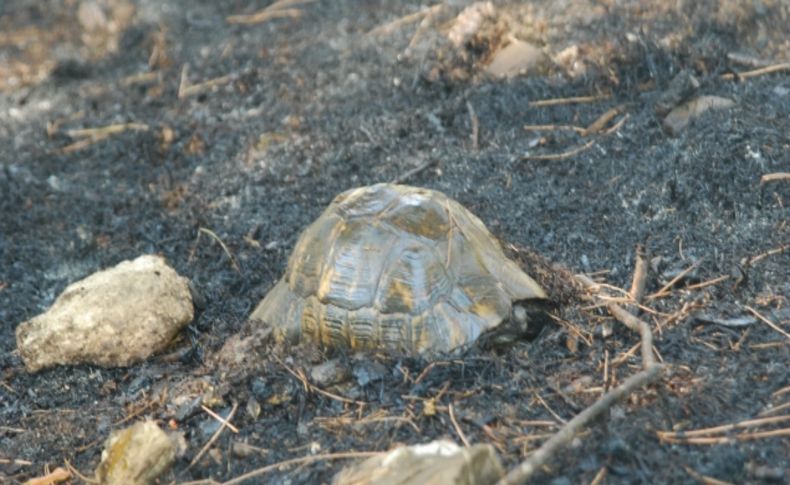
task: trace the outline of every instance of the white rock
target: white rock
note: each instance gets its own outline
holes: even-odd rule
[[[702,116],[706,111],[727,109],[733,107],[736,103],[732,99],[716,96],[700,96],[674,108],[665,118],[663,122],[664,128],[674,136],[677,135],[687,128],[691,121]]]
[[[494,483],[502,477],[504,473],[501,463],[493,447],[488,444],[477,444],[463,449],[451,441],[438,440],[429,443],[397,448],[387,453],[370,458],[360,463],[343,468],[333,479],[333,485],[404,485],[416,483],[458,485],[481,485]]]
[[[88,363],[108,367],[128,366],[141,361],[166,347],[176,334],[192,320],[194,312],[187,279],[180,276],[159,256],[146,255],[94,274],[67,287],[48,311],[20,324],[16,331],[17,347],[28,371],[33,372],[55,365]]]
[[[496,52],[486,68],[486,72],[495,77],[500,78],[511,78],[523,74],[532,74],[537,71],[541,71],[546,67],[548,59],[540,48],[527,42],[516,39],[513,39],[508,45]]]

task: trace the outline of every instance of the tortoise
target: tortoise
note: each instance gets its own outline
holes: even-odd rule
[[[285,273],[254,310],[250,318],[270,325],[279,341],[312,341],[324,347],[382,351],[412,355],[444,353],[467,347],[484,334],[506,322],[520,334],[528,327],[535,305],[547,301],[545,291],[513,261],[506,257],[500,245],[479,219],[459,203],[440,192],[423,188],[385,183],[349,190],[337,196],[319,218],[301,234],[289,259]],[[514,340],[504,333],[495,337],[501,341]]]

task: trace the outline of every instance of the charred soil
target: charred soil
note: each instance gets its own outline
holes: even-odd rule
[[[618,289],[630,286],[637,244],[645,244],[651,262],[641,316],[653,328],[657,353],[669,369],[658,383],[636,392],[573,441],[539,476],[540,482],[581,483],[605,475],[607,483],[681,483],[705,476],[739,483],[790,478],[789,421],[700,434],[667,434],[790,414],[790,180],[781,176],[790,172],[790,70],[737,74],[788,61],[790,6],[780,1],[638,2],[494,2],[498,20],[459,47],[446,39],[463,7],[451,1],[429,8],[413,2],[296,2],[260,24],[243,22],[267,2],[154,0],[10,1],[0,3],[0,394],[0,481],[19,483],[67,460],[85,473],[95,469],[109,431],[146,417],[184,435],[189,447],[162,482],[212,478],[219,482],[292,458],[318,456],[311,464],[273,469],[259,481],[325,484],[346,462],[317,455],[354,451],[379,451],[438,438],[493,443],[507,468],[518,463],[569,419],[640,368],[637,336],[616,324],[570,283],[572,273],[589,273]],[[477,214],[557,302],[553,322],[537,338],[505,350],[478,350],[436,362],[375,356],[339,356],[351,375],[347,384],[318,386],[309,371],[328,357],[312,349],[279,349],[257,340],[230,363],[214,357],[228,339],[251,332],[246,317],[281,275],[298,234],[337,194],[351,187],[394,180],[444,191]],[[59,368],[28,375],[15,349],[15,326],[47,309],[69,282],[144,253],[162,254],[201,295],[195,319],[167,353],[128,369]],[[503,43],[516,38],[539,47],[549,59],[534,70],[505,79],[488,77],[483,66]],[[704,112],[675,134],[663,126],[667,99],[675,106],[702,94],[730,99],[734,106]],[[187,466],[219,425],[199,404],[226,416],[235,403],[237,434],[227,429],[194,466]],[[696,79],[690,91],[672,92],[682,71]],[[600,130],[590,126],[611,109],[614,115]]]

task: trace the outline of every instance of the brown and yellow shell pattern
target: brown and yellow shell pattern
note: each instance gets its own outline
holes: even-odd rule
[[[336,197],[323,214],[301,234],[290,257],[285,274],[255,309],[250,318],[270,324],[280,339],[313,341],[327,347],[388,351],[409,354],[447,352],[474,342],[482,333],[495,327],[510,316],[513,301],[546,298],[542,288],[514,262],[505,256],[499,244],[479,219],[456,201],[437,191],[401,185],[378,184],[349,190]]]

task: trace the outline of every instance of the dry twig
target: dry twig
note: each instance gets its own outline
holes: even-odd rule
[[[636,302],[640,302],[644,292],[647,275],[648,261],[645,245],[639,244],[636,248],[636,259],[632,282],[629,292],[629,297]]]
[[[414,168],[409,170],[395,178],[390,183],[398,184],[402,183],[409,179],[415,175],[418,174],[434,165],[437,161],[432,159],[426,161]]]
[[[615,303],[607,303],[606,307],[615,318],[626,326],[640,335],[641,339],[643,366],[646,369],[656,363],[653,356],[652,334],[649,325]],[[576,277],[587,289],[593,289],[597,286],[595,282],[583,275],[576,275]]]
[[[583,145],[562,153],[556,154],[547,154],[531,155],[527,154],[522,157],[522,160],[546,160],[553,161],[560,160],[572,157],[592,147],[597,140],[593,139]],[[603,137],[608,136],[620,129],[628,118],[629,114],[625,114],[620,120],[611,127],[602,133]],[[589,128],[585,128],[579,133],[583,136],[587,136]],[[595,121],[590,127],[591,128],[599,122]],[[535,125],[539,127],[543,125]],[[601,128],[594,128],[597,130]],[[609,113],[608,111],[605,115]]]
[[[299,18],[302,14],[302,10],[296,9],[268,10],[264,9],[253,14],[247,15],[233,15],[226,18],[226,21],[231,24],[248,24],[246,25],[262,23],[266,21],[278,18]]]
[[[521,158],[524,160],[546,160],[553,161],[560,160],[572,157],[590,148],[595,144],[596,140],[591,140],[583,145],[568,151],[556,154],[525,155]]]
[[[774,330],[780,333],[786,337],[786,338],[790,339],[790,334],[784,330],[750,306],[746,305],[745,308],[756,317]]]
[[[230,423],[230,421],[234,416],[238,407],[238,403],[234,403],[227,418],[223,419],[220,418],[221,424],[220,426],[206,443],[192,460],[186,468],[187,471],[198,462],[205,453],[217,440],[222,432]]]
[[[236,74],[229,74],[195,84],[190,83],[188,80],[189,65],[185,63],[182,68],[179,86],[177,94],[177,99],[183,99],[190,96],[204,92],[214,87],[226,84],[232,81],[236,78]]]
[[[695,479],[705,485],[734,485],[730,482],[727,482],[703,475],[697,472],[688,466],[683,466],[685,471]]]
[[[522,127],[526,131],[573,131],[579,134],[585,133],[586,128],[581,127],[572,125],[526,125]]]
[[[771,182],[780,181],[790,181],[790,172],[777,172],[775,173],[771,173],[762,175],[760,181],[761,185]]]
[[[460,427],[455,417],[454,410],[452,403],[448,407],[448,413],[451,421],[454,427],[456,432],[463,443],[465,447],[470,447],[470,443],[465,435],[463,431]]]
[[[783,428],[764,431],[746,432],[728,436],[727,434],[733,431],[747,429],[790,421],[790,415],[782,415],[784,416],[766,417],[748,420],[736,423],[695,430],[681,431],[658,431],[657,435],[660,441],[668,443],[682,444],[714,445],[731,443],[737,441],[744,441],[781,436],[790,436],[790,428]]]
[[[131,130],[142,131],[150,130],[147,124],[130,122],[126,123],[114,124],[102,127],[70,130],[65,133],[72,138],[84,138],[59,149],[63,153],[69,153],[74,152],[108,138],[113,135]]]
[[[476,152],[479,148],[479,119],[471,103],[468,101],[466,103],[470,119],[471,129],[471,133],[470,137],[472,145],[472,149]]]
[[[407,15],[395,20],[379,26],[369,31],[367,35],[372,36],[383,35],[387,35],[404,25],[418,20],[426,16],[431,16],[435,14],[445,7],[445,3],[443,2],[431,7]]]
[[[762,75],[781,71],[790,70],[790,63],[780,63],[749,71],[737,73],[727,73],[722,75],[721,78],[725,80],[743,80]]]
[[[729,275],[723,275],[718,277],[702,282],[690,285],[684,288],[687,290],[695,290],[715,285],[722,282],[726,281],[732,277]]]
[[[590,483],[590,485],[599,485],[603,483],[604,483],[604,481],[605,477],[606,479],[608,467],[604,466],[600,468],[598,472]]]
[[[202,410],[218,421],[223,425],[227,426],[233,433],[238,434],[239,432],[238,428],[237,428],[229,422],[229,418],[223,418],[205,405],[201,404]]]
[[[755,263],[770,256],[781,254],[790,249],[790,243],[788,244],[784,244],[778,247],[765,252],[753,257],[746,262],[746,266],[751,266]]]
[[[509,485],[526,483],[538,469],[542,466],[561,449],[565,447],[582,429],[617,402],[629,395],[634,391],[654,381],[660,377],[663,366],[655,363],[652,352],[652,334],[648,325],[618,305],[610,302],[607,307],[613,316],[631,329],[640,333],[642,348],[643,370],[626,379],[623,383],[607,392],[594,403],[565,424],[560,430],[524,461],[509,472],[504,478],[499,481],[499,485]],[[577,275],[577,279],[588,289],[594,289],[598,286],[585,275]]]
[[[651,300],[661,298],[670,295],[670,290],[676,283],[682,279],[689,273],[698,267],[701,263],[703,259],[700,259],[679,273],[671,280],[662,287],[659,291],[647,296],[647,299]]]
[[[61,467],[59,467],[43,476],[30,479],[24,482],[24,485],[51,485],[65,481],[71,478],[72,474],[67,470]]]
[[[581,136],[588,136],[599,132],[613,119],[623,111],[624,105],[618,106],[608,110],[604,113],[581,132]]]
[[[262,23],[269,20],[277,18],[299,18],[302,14],[302,10],[297,8],[287,8],[297,5],[311,3],[316,0],[279,0],[264,8],[252,14],[244,14],[227,16],[226,21],[231,24],[243,24],[248,25]]]
[[[84,482],[90,484],[99,484],[98,480],[88,477],[82,473],[75,467],[66,459],[64,459],[64,463],[69,471],[80,479]]]
[[[562,98],[558,98],[538,100],[528,103],[530,107],[542,107],[572,104],[591,103],[609,99],[610,95],[595,95],[593,96],[586,96]]]
[[[658,378],[662,367],[658,365],[654,365],[626,379],[623,383],[605,394],[592,405],[577,415],[523,462],[509,472],[503,479],[499,481],[499,485],[509,485],[526,483],[535,472],[561,449],[565,447],[582,429],[617,402],[629,395],[634,391],[652,382]]]
[[[779,412],[783,412],[789,408],[790,408],[790,402],[788,402],[783,404],[775,406],[760,412],[758,415],[760,417],[764,417],[779,413]]]
[[[291,368],[277,356],[274,356],[275,360],[289,373],[301,382],[306,392],[315,392],[335,400],[349,404],[354,404],[364,406],[368,404],[367,402],[355,400],[338,395],[322,389],[312,384],[300,369],[298,372]]]

